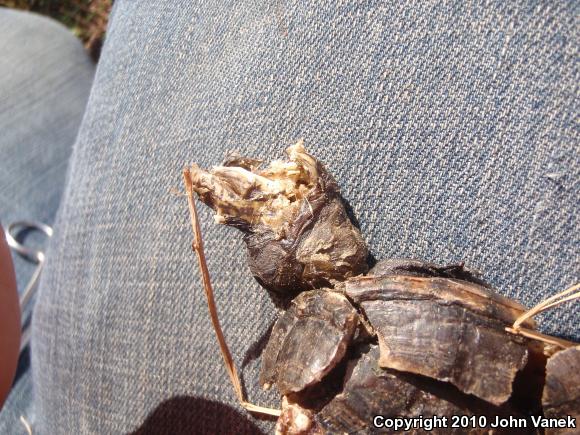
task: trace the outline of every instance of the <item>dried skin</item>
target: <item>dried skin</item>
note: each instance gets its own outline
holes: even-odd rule
[[[343,359],[348,346],[352,339],[358,323],[358,314],[347,298],[337,293],[326,290],[316,290],[303,293],[293,300],[290,307],[275,324],[269,341],[263,355],[260,381],[266,388],[275,383],[281,394],[285,395],[303,390],[307,387],[317,383]]]
[[[423,278],[398,276],[366,278],[346,283],[346,292],[363,310],[377,333],[381,352],[380,363],[382,367],[423,375],[455,385],[463,392],[474,395],[496,405],[504,404],[511,396],[513,382],[518,371],[523,370],[528,358],[527,341],[504,331],[504,327],[517,316],[519,310],[516,304],[498,296],[491,296],[489,290],[469,283],[441,278]]]
[[[259,161],[235,155],[228,158],[226,166],[220,166],[206,172],[194,164],[191,169],[193,188],[203,202],[215,210],[217,222],[236,227],[245,233],[244,240],[248,249],[248,260],[252,273],[264,287],[278,294],[293,297],[300,291],[332,285],[333,281],[341,281],[367,271],[368,267],[366,263],[368,252],[359,230],[353,226],[347,215],[336,183],[320,162],[306,152],[301,142],[287,149],[289,162],[274,161],[265,169],[259,170]]]
[[[547,429],[545,434],[578,433],[580,425],[580,345],[569,349],[558,352],[549,359],[546,368],[546,377],[542,400],[545,416],[549,418],[565,418],[570,415],[576,419],[577,428],[573,429]]]

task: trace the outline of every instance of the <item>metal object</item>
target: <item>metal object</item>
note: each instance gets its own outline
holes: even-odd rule
[[[52,238],[53,233],[53,229],[48,225],[41,222],[22,220],[13,222],[7,226],[5,233],[8,245],[19,254],[33,262],[38,264],[43,262],[45,257],[43,251],[33,249],[24,245],[17,241],[16,237],[17,231],[28,230],[37,230]]]
[[[52,237],[53,233],[53,229],[48,225],[41,222],[23,220],[13,222],[6,227],[5,234],[8,245],[16,252],[23,257],[37,265],[31,278],[20,296],[20,308],[23,320],[20,352],[22,352],[28,344],[30,339],[30,327],[29,323],[24,322],[24,312],[37,290],[39,280],[43,267],[45,259],[45,255],[43,251],[28,247],[18,241],[17,236],[18,232],[25,230],[33,230],[42,232],[48,237]]]

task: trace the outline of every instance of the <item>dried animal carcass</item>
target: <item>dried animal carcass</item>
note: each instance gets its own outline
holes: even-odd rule
[[[279,415],[277,433],[369,433],[402,429],[384,423],[398,417],[408,432],[427,433],[429,418],[441,418],[439,429],[459,433],[506,432],[499,419],[516,418],[520,423],[517,433],[541,431],[529,416],[542,414],[542,399],[547,415],[578,411],[579,390],[560,391],[556,385],[562,360],[579,362],[579,352],[553,357],[548,364],[548,382],[542,398],[547,351],[542,341],[505,330],[527,311],[519,304],[496,294],[475,273],[461,265],[440,266],[416,260],[393,259],[380,262],[368,273],[368,250],[358,229],[352,224],[346,212],[337,184],[327,170],[299,143],[287,149],[289,161],[276,161],[261,170],[261,162],[231,154],[223,165],[206,172],[195,165],[183,172],[196,239],[194,245],[204,272],[211,313],[229,373],[240,401],[247,409]],[[234,365],[219,329],[193,201],[193,192],[216,212],[216,221],[240,229],[244,234],[250,269],[259,283],[268,290],[275,303],[284,310],[274,327],[262,358],[261,384],[267,389],[275,385],[283,396],[281,413],[245,402]],[[522,325],[532,330],[535,324],[529,318]],[[570,374],[578,384],[578,371]]]

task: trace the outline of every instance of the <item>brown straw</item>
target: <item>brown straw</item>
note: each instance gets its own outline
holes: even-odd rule
[[[565,348],[573,347],[578,345],[578,343],[554,337],[526,328],[522,327],[522,323],[540,313],[557,306],[570,301],[580,299],[580,282],[571,287],[545,300],[518,317],[510,329],[510,327],[505,329],[512,333],[539,340],[549,344]]]
[[[241,383],[232,357],[226,342],[219,320],[216,306],[213,294],[213,290],[205,256],[202,237],[196,210],[192,183],[189,170],[185,168],[183,175],[187,196],[191,223],[195,238],[192,246],[197,255],[198,262],[202,277],[210,316],[218,341],[221,353],[224,360],[225,366],[236,395],[242,407],[251,412],[277,417],[281,415],[281,410],[264,407],[250,403],[245,399]]]

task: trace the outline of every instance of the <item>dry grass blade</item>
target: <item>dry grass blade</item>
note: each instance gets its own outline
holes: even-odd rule
[[[183,175],[186,191],[192,227],[194,235],[193,249],[196,253],[202,277],[211,320],[215,331],[226,368],[236,395],[242,407],[251,412],[277,417],[281,415],[281,410],[264,407],[247,402],[244,396],[240,380],[232,357],[226,342],[219,320],[216,306],[213,294],[213,290],[204,251],[202,238],[195,205],[195,201],[189,169],[185,169]]]
[[[33,435],[32,429],[30,423],[26,420],[24,416],[21,415],[20,418],[21,423],[23,424],[28,435]]]
[[[543,341],[549,344],[556,345],[563,348],[575,347],[578,343],[543,334],[536,331],[521,327],[522,323],[540,313],[569,301],[580,299],[580,283],[579,283],[543,301],[523,314],[516,320],[511,328],[506,328],[506,330],[512,333]]]

